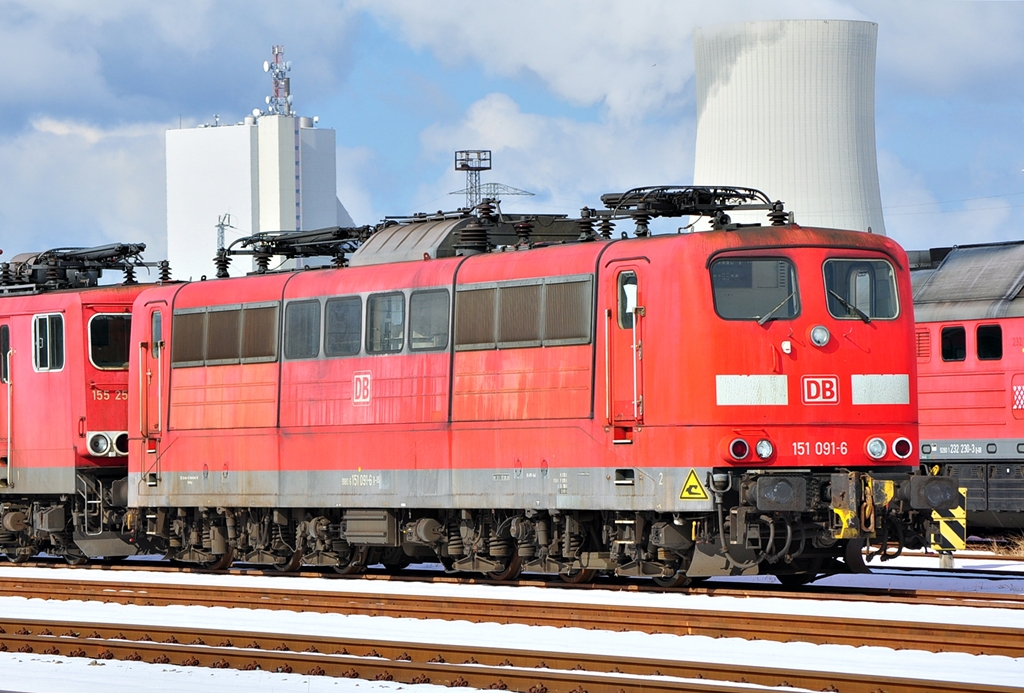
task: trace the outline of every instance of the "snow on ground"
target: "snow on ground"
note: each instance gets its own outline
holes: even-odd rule
[[[9,618],[57,619],[180,626],[200,623],[215,628],[403,641],[432,642],[554,651],[784,667],[790,665],[820,670],[870,673],[1013,686],[1024,680],[1024,658],[898,651],[886,648],[749,641],[740,639],[625,633],[456,621],[422,620],[281,611],[180,606],[161,607],[5,598],[0,598],[0,613]],[[213,584],[282,589],[301,590],[475,596],[483,598],[590,604],[614,603],[687,610],[705,609],[803,614],[813,607],[814,613],[841,618],[868,618],[1021,627],[1021,611],[986,608],[878,604],[794,599],[647,593],[439,583],[435,584],[374,580],[327,580],[231,575],[161,574],[120,571],[84,571],[4,567],[0,575],[65,577],[75,580],[172,580],[187,584]],[[241,689],[251,693],[306,691],[406,691],[424,693],[441,687],[256,672],[239,672],[136,663],[4,653],[0,655],[0,685],[4,690],[103,693],[145,681],[148,693],[187,689],[193,693]],[[962,570],[1015,570],[1022,576],[991,581],[973,577],[956,584],[956,590],[1024,592],[1024,564],[1003,561],[988,555],[972,561],[958,556],[956,565]],[[831,577],[821,583],[886,586],[908,589],[950,589],[949,581],[919,573],[883,570],[879,575]],[[938,558],[907,556],[885,566],[937,568]]]

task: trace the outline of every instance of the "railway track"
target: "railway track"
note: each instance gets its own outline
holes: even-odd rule
[[[605,630],[803,642],[819,644],[872,645],[897,649],[957,652],[1024,657],[1024,639],[1019,628],[823,617],[810,614],[795,615],[664,607],[655,608],[626,605],[539,602],[522,600],[337,591],[256,588],[121,581],[91,581],[84,577],[80,580],[0,577],[0,594],[30,598],[93,601],[142,605],[189,605],[298,611],[407,618],[457,620]]]
[[[341,677],[547,693],[621,693],[625,691],[719,693],[749,693],[751,685],[792,687],[848,693],[876,693],[880,691],[1009,693],[1009,687],[800,669],[726,665],[694,661],[614,657],[521,650],[356,639],[282,635],[238,631],[57,621],[0,619],[0,650],[16,652],[219,668],[250,669]]]
[[[798,588],[783,588],[776,584],[740,581],[732,582],[722,579],[681,588],[664,588],[647,581],[618,578],[603,579],[592,583],[570,585],[559,580],[528,576],[517,581],[496,581],[481,577],[455,576],[421,570],[411,570],[395,572],[368,572],[355,576],[340,577],[336,573],[304,569],[300,572],[288,573],[256,567],[233,567],[225,571],[211,571],[162,563],[109,564],[97,563],[69,568],[63,561],[42,559],[22,564],[18,568],[45,568],[49,569],[100,572],[137,571],[176,574],[257,576],[282,580],[352,580],[433,584],[461,584],[530,587],[576,591],[606,591],[661,594],[685,594],[742,598],[756,597],[795,600],[820,600],[946,606],[958,606],[1012,609],[1024,609],[1024,592],[970,592],[886,587],[805,585]],[[975,576],[981,571],[916,568],[892,568],[894,573],[925,571],[954,580]],[[1024,581],[1024,573],[997,574],[1004,578],[1011,577]]]

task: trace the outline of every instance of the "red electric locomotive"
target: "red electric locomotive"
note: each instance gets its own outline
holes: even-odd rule
[[[961,246],[911,252],[916,310],[922,462],[934,473],[952,477],[967,490],[968,525],[980,527],[1024,527],[1024,319],[1024,242],[1012,242]]]
[[[0,521],[0,551],[15,562],[42,551],[63,556],[71,563],[81,562],[91,555],[124,555],[135,551],[120,533],[127,503],[128,405],[128,367],[132,304],[144,288],[133,279],[145,244],[118,244],[88,249],[59,249],[37,254],[20,255],[0,266]],[[125,271],[124,285],[96,286],[104,269]]]
[[[478,215],[419,217],[378,229],[351,256],[348,267],[276,273],[150,288],[135,300],[129,383],[129,520],[138,547],[214,567],[238,560],[290,568],[307,563],[353,573],[374,562],[401,567],[412,561],[441,561],[448,569],[511,578],[524,569],[582,582],[599,572],[651,577],[665,585],[713,575],[771,573],[796,583],[823,572],[860,567],[864,540],[921,542],[920,509],[951,507],[957,494],[949,478],[917,476],[916,375],[907,255],[891,239],[861,233],[801,228],[758,191],[732,188],[646,188],[603,198],[608,210],[585,210],[576,224],[579,242],[542,242],[546,219],[509,224],[485,202]],[[246,241],[262,271],[271,256],[336,252],[323,234],[263,235]],[[715,231],[650,236],[651,216],[712,215]],[[743,228],[730,224],[726,211],[740,207],[768,209],[772,226]],[[635,220],[636,238],[611,239],[612,221]]]

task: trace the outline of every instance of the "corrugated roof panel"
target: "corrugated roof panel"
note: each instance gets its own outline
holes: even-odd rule
[[[349,266],[361,266],[397,262],[422,260],[425,253],[432,258],[455,255],[452,246],[454,242],[453,233],[460,224],[466,223],[466,218],[458,218],[396,225],[376,232],[350,256]]]
[[[915,291],[914,301],[916,305],[951,302],[976,301],[1008,301],[1016,297],[1024,284],[1024,242],[955,248],[932,274]]]

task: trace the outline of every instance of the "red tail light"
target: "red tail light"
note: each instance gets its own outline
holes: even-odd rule
[[[740,438],[736,438],[730,443],[729,448],[730,455],[736,460],[743,460],[748,456],[750,449],[748,443],[744,440]]]

